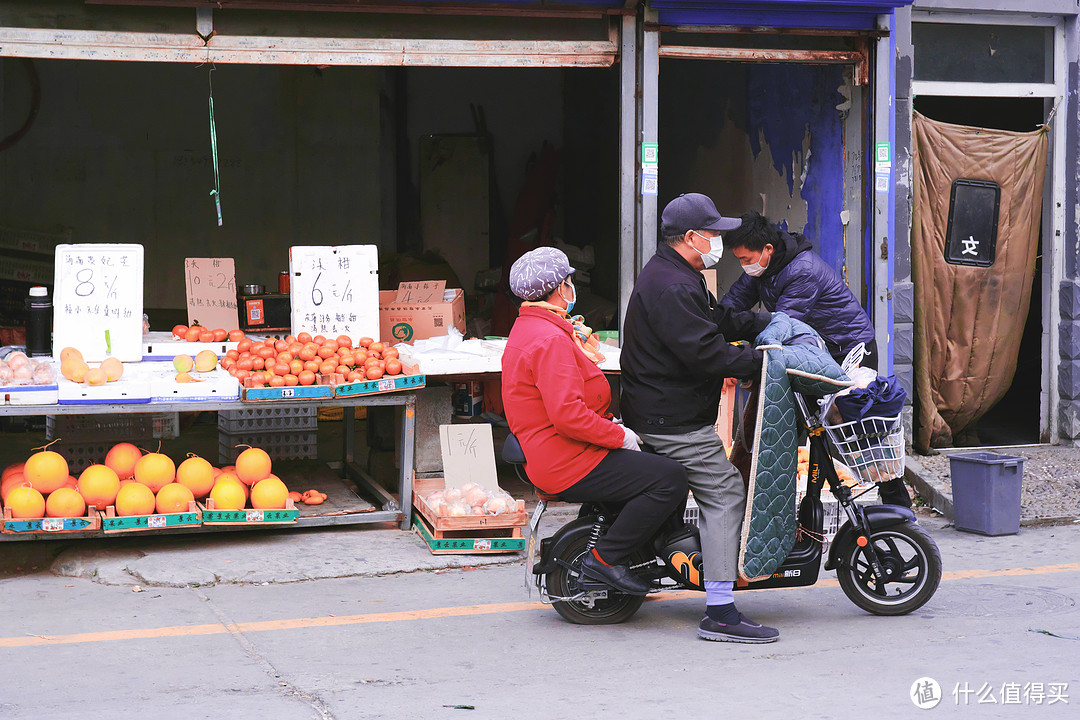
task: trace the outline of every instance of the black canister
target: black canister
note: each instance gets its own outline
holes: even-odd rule
[[[53,306],[47,288],[42,286],[35,286],[30,288],[26,306],[29,312],[29,318],[27,324],[27,356],[52,356],[52,334]]]

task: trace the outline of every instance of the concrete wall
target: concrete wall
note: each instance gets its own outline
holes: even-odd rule
[[[235,256],[238,283],[255,282],[275,287],[277,273],[288,266],[288,247],[297,244],[378,244],[385,248],[392,239],[380,237],[379,126],[378,69],[220,66],[213,74],[224,226],[218,229],[210,191],[214,185],[208,129],[208,67],[160,64],[59,61],[35,61],[41,80],[41,111],[31,132],[17,146],[0,155],[0,223],[27,229],[73,228],[74,242],[134,242],[146,246],[145,306],[184,308],[183,258],[189,256]],[[3,81],[2,126],[9,128],[23,120],[30,90],[17,60],[0,60]]]

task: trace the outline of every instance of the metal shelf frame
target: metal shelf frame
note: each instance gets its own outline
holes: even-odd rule
[[[328,463],[331,468],[341,473],[341,477],[352,481],[363,492],[371,498],[379,509],[369,512],[299,518],[294,527],[312,527],[336,525],[396,522],[403,531],[411,529],[413,469],[414,462],[416,390],[409,390],[368,396],[251,402],[237,400],[87,405],[0,405],[0,416],[29,416],[137,414],[237,410],[261,406],[286,407],[313,407],[402,406],[398,441],[400,445],[400,470],[397,499],[378,484],[355,460],[355,416],[350,410],[343,413],[343,439],[341,460]],[[29,536],[6,534],[0,535],[0,541],[16,540],[71,539],[83,537],[103,537],[99,531],[85,534],[34,534]],[[144,534],[167,534],[218,531],[222,529],[268,529],[255,523],[251,528],[232,526],[145,530]]]

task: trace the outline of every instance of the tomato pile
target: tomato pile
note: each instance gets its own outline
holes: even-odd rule
[[[262,341],[245,338],[238,341],[236,350],[228,350],[220,365],[243,384],[256,387],[265,386],[277,387],[316,384],[318,375],[343,375],[346,382],[370,380],[401,374],[402,367],[397,350],[367,337],[361,338],[355,348],[350,337],[342,335],[334,339],[302,332],[295,336],[290,335],[282,339],[272,337]]]
[[[244,331],[239,329],[227,330],[222,328],[212,329],[199,325],[197,321],[190,326],[179,324],[173,327],[172,334],[174,339],[190,342],[221,342],[225,341],[236,342],[243,340],[245,336]]]

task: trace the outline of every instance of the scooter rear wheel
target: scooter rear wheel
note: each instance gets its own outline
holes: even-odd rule
[[[924,605],[934,594],[940,582],[942,567],[940,553],[934,541],[922,527],[913,523],[904,523],[871,532],[870,540],[887,575],[886,581],[877,583],[866,549],[857,545],[855,533],[848,534],[843,546],[837,548],[838,564],[837,570],[839,583],[850,600],[861,608],[873,614],[891,616],[907,614]]]
[[[633,616],[643,603],[644,596],[627,595],[610,588],[607,598],[575,601],[553,601],[553,607],[562,617],[572,623],[586,625],[600,625],[621,623]],[[589,533],[585,532],[568,544],[556,560],[557,566],[545,576],[548,595],[555,597],[572,597],[580,592],[578,575],[589,540]]]

